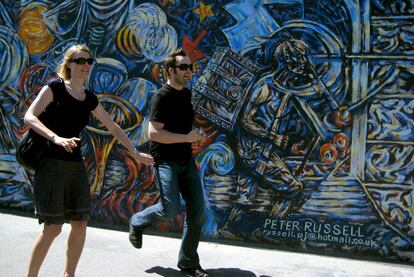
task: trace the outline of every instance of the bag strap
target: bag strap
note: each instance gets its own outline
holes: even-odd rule
[[[63,102],[63,92],[62,94],[60,90],[65,89],[63,79],[59,78],[56,78],[51,80],[46,84],[52,89],[53,100],[39,116],[40,121],[44,122],[42,123],[46,123],[50,120],[50,111],[54,110],[59,104]]]

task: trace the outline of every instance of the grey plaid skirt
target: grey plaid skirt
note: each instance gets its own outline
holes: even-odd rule
[[[33,190],[34,195],[35,215],[38,219],[39,223],[52,224],[63,224],[65,221],[88,220],[90,213],[90,189],[88,181],[86,169],[82,161],[69,161],[46,157],[42,161],[35,173],[35,178]]]

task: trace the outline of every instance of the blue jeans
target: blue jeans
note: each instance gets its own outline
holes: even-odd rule
[[[159,162],[157,168],[158,180],[157,184],[162,202],[147,208],[140,212],[136,213],[131,217],[130,224],[135,230],[142,230],[151,225],[175,217],[180,211],[180,192],[186,206],[186,215],[185,219],[181,246],[178,259],[178,268],[191,268],[199,265],[199,258],[197,250],[203,225],[205,220],[204,209],[204,198],[200,180],[194,160],[192,160],[183,164],[163,161]]]

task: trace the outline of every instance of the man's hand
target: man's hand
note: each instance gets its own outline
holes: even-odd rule
[[[205,139],[205,134],[203,129],[194,129],[189,133],[187,134],[188,138],[188,142],[192,143],[196,143],[199,145],[203,143]]]
[[[201,126],[198,130],[199,135],[201,136],[201,141],[200,139],[197,143],[199,147],[200,146],[205,142],[206,138],[206,134],[203,128]]]

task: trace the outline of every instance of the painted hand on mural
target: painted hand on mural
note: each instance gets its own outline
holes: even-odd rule
[[[271,133],[270,136],[270,138],[275,145],[281,147],[279,148],[285,149],[287,147],[289,139],[288,136],[276,134]]]

